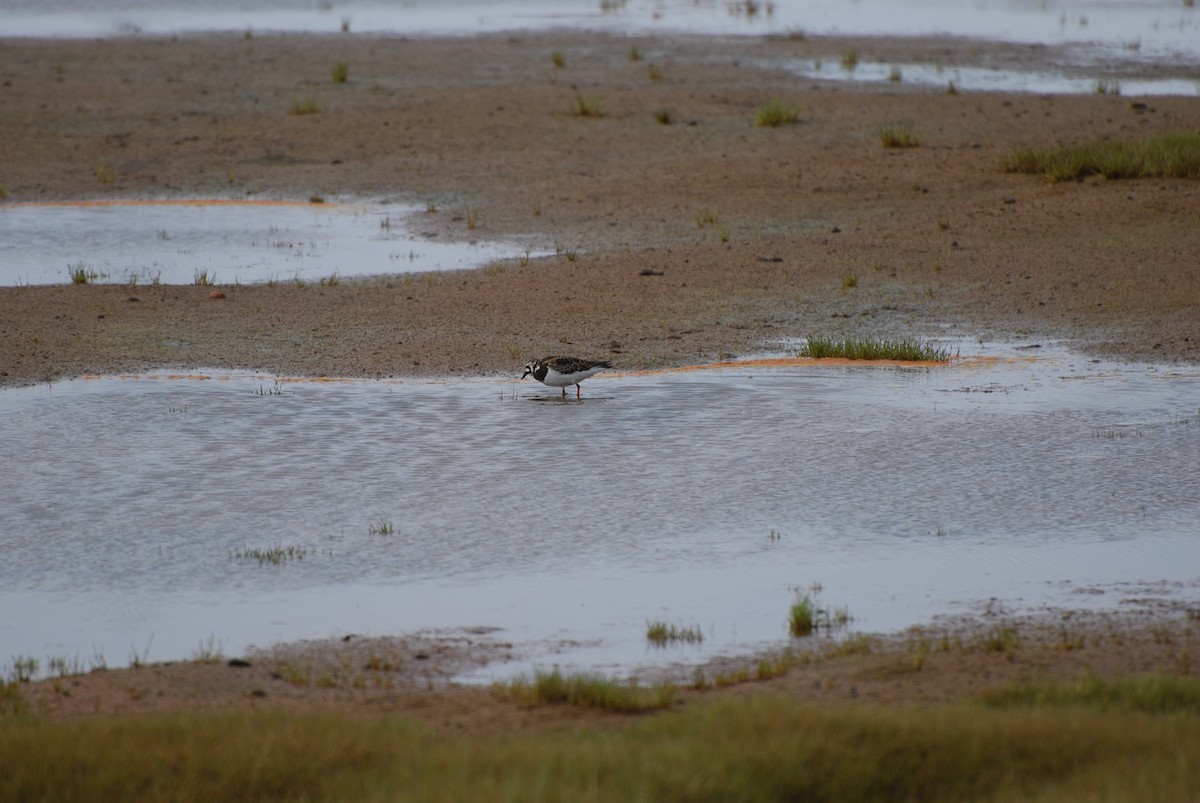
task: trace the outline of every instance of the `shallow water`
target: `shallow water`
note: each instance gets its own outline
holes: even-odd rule
[[[934,370],[809,365],[598,376],[584,383],[582,402],[560,400],[557,390],[504,378],[441,382],[303,381],[209,373],[209,379],[150,377],[84,379],[0,392],[0,464],[12,467],[0,489],[0,656],[103,658],[111,666],[147,650],[150,661],[187,657],[212,638],[230,655],[283,640],[477,626],[497,627],[525,653],[523,662],[490,668],[491,675],[552,663],[618,671],[786,643],[784,618],[797,590],[820,584],[822,603],[850,610],[856,631],[889,631],[968,609],[994,596],[1013,606],[1110,606],[1143,589],[1195,598],[1200,591],[1199,371],[1099,363],[1043,348],[1036,357],[966,360]],[[663,652],[646,649],[648,619],[699,625],[707,637],[701,647]],[[243,553],[276,546],[308,550],[303,559],[264,565]],[[386,521],[392,534],[370,532]]]
[[[730,0],[454,0],[373,0],[369,2],[292,3],[277,0],[211,0],[200,8],[182,0],[0,0],[5,36],[87,37],[178,34],[204,31],[337,33],[345,28],[356,34],[421,36],[440,35],[460,36],[507,31],[565,28],[637,35],[670,34],[737,35],[946,36],[1061,47],[1068,63],[1094,73],[1065,83],[1044,70],[1006,70],[1002,83],[1018,92],[1091,92],[1113,63],[1175,66],[1200,64],[1200,11],[1175,0],[911,0],[765,0],[750,5]],[[1193,81],[1136,81],[1122,81],[1124,94],[1197,94]],[[960,88],[972,89],[969,74]]]
[[[786,62],[785,68],[799,76],[826,81],[946,89],[952,84],[955,90],[973,92],[1000,92],[1062,94],[1086,94],[1104,91],[1133,97],[1161,95],[1184,96],[1200,95],[1200,71],[1192,79],[1122,79],[1112,77],[1103,72],[1069,74],[1053,71],[1013,70],[978,67],[949,67],[933,64],[858,63],[853,69],[846,69],[836,64],[805,59]]]
[[[82,270],[92,282],[190,284],[203,277],[211,284],[302,280],[315,282],[332,278],[472,268],[493,260],[545,253],[514,242],[448,240],[421,228],[426,212],[397,204],[264,202],[211,200],[99,202],[0,205],[0,285],[71,283],[74,271]]]

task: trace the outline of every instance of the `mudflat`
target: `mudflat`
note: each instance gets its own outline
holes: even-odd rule
[[[1004,173],[1000,164],[1016,148],[1141,138],[1200,125],[1196,98],[957,93],[892,83],[882,89],[799,77],[785,69],[789,59],[823,60],[833,71],[844,43],[834,39],[661,37],[632,39],[575,32],[426,40],[348,36],[208,36],[90,41],[5,40],[0,56],[0,179],[7,204],[69,200],[174,198],[393,199],[419,203],[419,231],[444,239],[520,237],[557,255],[496,263],[477,270],[320,283],[232,286],[68,285],[46,286],[0,288],[0,383],[27,384],[87,373],[197,367],[244,368],[284,374],[354,376],[518,374],[526,360],[558,351],[611,361],[624,369],[676,365],[762,351],[805,335],[1063,341],[1088,352],[1122,359],[1195,363],[1200,357],[1200,188],[1194,180],[1156,179],[1049,183],[1041,177]],[[856,40],[862,59],[956,64],[1037,62],[1042,50],[956,40]],[[796,121],[775,128],[755,126],[755,110],[773,100],[794,108]],[[900,122],[920,138],[917,148],[884,148],[877,129]],[[345,84],[331,79],[337,61],[349,67]]]
[[[518,374],[527,359],[563,351],[636,369],[704,362],[767,351],[806,335],[1065,343],[1085,352],[1132,361],[1200,363],[1200,184],[1173,179],[1052,183],[1000,169],[1012,149],[1150,136],[1200,126],[1200,101],[1194,98],[955,93],[894,83],[880,89],[798,77],[785,69],[788,58],[836,61],[845,41],[812,38],[625,38],[574,32],[445,39],[241,35],[0,43],[0,203],[165,198],[391,199],[417,202],[419,231],[444,239],[523,238],[557,254],[456,272],[321,282],[210,286],[65,284],[0,287],[0,384],[21,385],[92,373],[204,367],[347,377]],[[338,657],[355,644],[314,647],[335,668],[300,685],[280,673],[292,659],[263,656],[247,666],[185,662],[37,683],[27,696],[49,715],[235,705],[347,705],[403,710],[454,730],[520,727],[586,715],[520,711],[478,689],[443,690],[443,681],[470,661],[500,660],[514,645],[406,638],[367,647],[396,659],[378,684],[337,677]],[[1195,658],[1195,615],[1175,608],[1131,621],[1066,616],[1023,625],[1020,649],[986,647],[990,623],[945,651],[913,647],[922,636],[881,641],[861,653],[835,652],[799,666],[771,684],[799,695],[833,700],[944,701],[1034,673],[1171,671]],[[1040,50],[955,40],[856,40],[861,59],[1029,65]],[[777,127],[755,126],[756,109],[773,100],[796,109],[796,121]],[[916,148],[884,148],[877,130],[904,123],[920,138]],[[330,78],[336,62],[349,66],[345,84]]]

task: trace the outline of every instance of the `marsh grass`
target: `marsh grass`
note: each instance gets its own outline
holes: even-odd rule
[[[96,272],[82,262],[68,266],[68,274],[73,284],[86,284],[94,278],[96,278]]]
[[[572,106],[572,113],[576,116],[598,118],[604,115],[601,104],[593,98],[585,97],[582,93],[577,91]]]
[[[681,800],[954,801],[1192,800],[1200,783],[1200,718],[1110,708],[1102,712],[1034,702],[1007,709],[981,704],[887,708],[856,705],[807,705],[789,696],[767,694],[700,701],[673,712],[598,726],[452,734],[391,715],[260,710],[76,718],[60,721],[21,715],[7,717],[0,730],[0,800],[274,801],[403,800]]]
[[[331,79],[334,83],[343,84],[348,81],[349,67],[348,62],[344,61],[336,61],[331,68]]]
[[[799,356],[819,359],[824,358],[838,358],[854,360],[883,360],[947,362],[951,358],[948,351],[929,344],[905,339],[898,340],[845,338],[838,340],[814,335],[810,335],[805,346],[799,351]]]
[[[559,51],[555,51],[551,53],[551,59],[552,63],[556,68],[561,69],[565,67],[566,63],[565,55]]]
[[[1012,153],[1001,166],[1005,172],[1043,175],[1053,182],[1076,180],[1095,175],[1110,179],[1147,178],[1200,178],[1200,131],[1176,131],[1140,141],[1108,141],[1050,149],[1021,149]]]
[[[984,693],[981,698],[986,705],[999,708],[1076,707],[1090,708],[1102,712],[1113,710],[1134,711],[1150,714],[1176,714],[1186,716],[1200,716],[1200,677],[1157,674],[1110,679],[1091,674],[1068,681],[1027,681],[1013,684],[998,690]]]
[[[238,560],[255,560],[261,565],[281,565],[293,560],[303,560],[312,551],[305,547],[293,545],[285,546],[281,544],[276,544],[265,548],[256,547],[252,548],[234,549],[231,553],[231,557]]]
[[[755,124],[759,127],[777,127],[796,122],[799,116],[799,110],[779,100],[774,100],[756,109]]]
[[[522,676],[512,681],[493,685],[493,693],[501,699],[512,701],[524,706],[533,706],[551,704],[565,704],[622,713],[636,713],[662,709],[670,706],[675,702],[678,690],[673,684],[641,685],[635,678],[625,682],[597,673],[574,673],[565,675],[556,668],[550,671],[536,670],[532,678]]]
[[[395,532],[393,522],[389,519],[381,517],[368,524],[368,533],[372,535],[390,535]]]
[[[913,130],[910,125],[903,123],[893,123],[879,126],[875,131],[884,148],[910,148],[919,146],[920,138]]]
[[[215,273],[210,273],[208,270],[196,269],[194,271],[194,286],[211,286],[215,284],[216,278]]]
[[[840,60],[841,65],[845,70],[850,71],[855,70],[859,62],[859,56],[856,48],[847,48],[841,53]]]
[[[794,601],[789,611],[789,632],[794,636],[805,636],[815,632],[816,606],[811,596],[804,595]]]
[[[218,663],[223,660],[223,644],[211,634],[206,639],[201,641],[192,656],[192,660],[204,664],[213,664]]]
[[[289,114],[294,115],[304,115],[317,114],[322,111],[322,105],[314,98],[310,95],[306,95],[301,98],[294,98],[289,105]]]
[[[682,626],[660,620],[647,621],[646,639],[656,646],[663,647],[672,643],[697,644],[702,643],[704,639],[703,633],[698,625]]]
[[[987,652],[1001,652],[1011,659],[1021,643],[1018,630],[1015,625],[1003,623],[994,626],[978,636],[976,642],[977,649]]]
[[[789,609],[788,622],[788,631],[794,637],[804,637],[823,631],[827,633],[845,629],[853,620],[847,608],[830,608],[819,605],[816,597],[812,594],[799,594]]]
[[[38,674],[39,664],[37,659],[31,656],[19,655],[12,659],[9,674],[9,680],[16,683],[27,683]]]

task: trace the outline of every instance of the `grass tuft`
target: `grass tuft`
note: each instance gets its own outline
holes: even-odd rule
[[[920,138],[908,124],[898,123],[881,125],[876,131],[882,145],[886,148],[906,148],[917,147],[920,143]]]
[[[1043,175],[1053,182],[1076,180],[1095,175],[1110,179],[1145,178],[1200,178],[1200,131],[1177,131],[1141,141],[1108,141],[1050,149],[1020,149],[1012,153],[1001,166],[1005,172]]]
[[[845,338],[841,340],[810,335],[805,346],[800,352],[799,356],[819,359],[824,358],[840,358],[854,360],[886,360],[947,362],[950,358],[948,351],[929,344],[908,340],[864,339]]]
[[[662,647],[670,643],[700,644],[705,639],[699,625],[681,626],[660,620],[647,621],[646,639],[656,646]]]
[[[331,78],[334,83],[343,84],[347,82],[348,78],[349,66],[347,61],[336,61],[331,68]]]
[[[260,565],[281,565],[292,560],[302,560],[311,552],[308,548],[294,545],[284,546],[280,543],[266,548],[259,547],[235,549],[230,553],[232,558],[239,560],[255,560]]]
[[[577,116],[584,117],[594,117],[598,118],[603,116],[603,110],[599,102],[591,98],[585,97],[582,93],[577,91],[572,107],[572,113]]]
[[[812,634],[816,628],[816,605],[812,597],[807,594],[798,598],[792,605],[789,612],[789,632],[794,636],[804,636]]]
[[[294,98],[289,107],[289,114],[294,115],[304,115],[317,114],[322,111],[322,107],[320,103],[310,95],[306,95],[302,98]]]
[[[674,703],[678,689],[670,683],[644,687],[633,678],[625,684],[614,678],[595,673],[579,673],[564,675],[556,668],[548,672],[536,670],[532,679],[522,676],[506,684],[495,684],[492,691],[499,697],[528,706],[552,704],[568,704],[586,708],[593,708],[623,713],[638,713],[666,708]]]
[[[380,517],[380,518],[373,521],[368,525],[368,533],[372,535],[390,535],[394,533],[394,526],[391,520]]]
[[[796,122],[799,116],[799,111],[793,107],[778,100],[767,103],[756,110],[755,123],[757,127],[775,127]]]

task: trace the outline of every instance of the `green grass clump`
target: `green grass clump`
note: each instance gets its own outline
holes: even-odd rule
[[[587,98],[581,93],[577,91],[572,107],[572,113],[577,116],[584,117],[603,117],[603,110],[599,102],[591,98]]]
[[[839,358],[855,360],[886,360],[947,362],[950,358],[949,352],[932,345],[909,340],[863,339],[846,338],[839,340],[817,336],[809,336],[806,345],[800,352],[799,356],[814,358]]]
[[[880,126],[876,131],[882,145],[886,148],[906,148],[917,147],[920,143],[920,138],[908,124],[895,123]]]
[[[260,565],[268,564],[273,565],[281,565],[292,560],[302,560],[312,551],[302,546],[276,544],[265,548],[258,547],[238,549],[234,549],[231,553],[231,557],[238,560],[255,560]]]
[[[372,535],[390,535],[395,532],[392,520],[381,517],[368,524],[368,533]]]
[[[311,96],[306,95],[302,98],[294,98],[289,107],[289,114],[294,115],[304,115],[317,114],[322,111],[322,107],[320,103]]]
[[[341,84],[347,82],[348,78],[349,66],[347,61],[336,61],[331,68],[331,78],[333,82]]]
[[[1020,149],[1012,153],[1001,167],[1007,172],[1045,175],[1052,182],[1076,180],[1095,175],[1110,179],[1158,177],[1167,178],[1200,178],[1200,131],[1177,131],[1141,141],[1109,141],[1051,149]]]
[[[705,639],[699,625],[682,626],[674,624],[669,624],[661,620],[647,621],[646,639],[657,646],[664,646],[669,643],[678,643],[696,644],[700,643]]]
[[[1193,800],[1200,785],[1200,718],[1121,711],[1063,710],[1057,707],[1001,710],[981,705],[896,707],[809,705],[785,695],[763,694],[696,702],[674,712],[596,727],[509,730],[498,733],[452,734],[387,714],[252,710],[74,718],[58,722],[22,713],[0,722],[0,796],[1,800],[280,801],[408,800],[771,801],[962,801]]]
[[[779,100],[774,100],[756,109],[755,124],[760,127],[778,127],[782,125],[794,123],[799,116],[799,111],[793,107]]]
[[[89,269],[86,263],[81,262],[68,266],[68,273],[71,280],[74,284],[87,284],[91,279],[95,277],[95,272]]]
[[[829,632],[845,629],[853,619],[846,608],[831,609],[818,605],[816,598],[809,594],[798,595],[789,610],[788,627],[790,634],[794,637],[807,636],[822,630]]]
[[[520,677],[507,684],[496,684],[492,689],[499,697],[529,706],[552,704],[566,704],[623,713],[645,712],[665,708],[673,704],[677,694],[676,686],[668,684],[659,684],[645,688],[634,679],[626,683],[598,673],[579,673],[564,675],[556,668],[548,672],[541,670],[535,671],[533,678]]]
[[[789,612],[789,632],[794,636],[804,636],[812,634],[816,628],[816,606],[811,596],[805,595],[798,598],[792,605]]]
[[[1025,681],[982,695],[982,701],[987,705],[1000,708],[1065,706],[1082,707],[1103,711],[1116,710],[1160,714],[1200,715],[1200,678],[1193,676],[1173,676],[1156,674],[1111,680],[1094,675],[1089,675],[1072,681],[1050,682]]]

